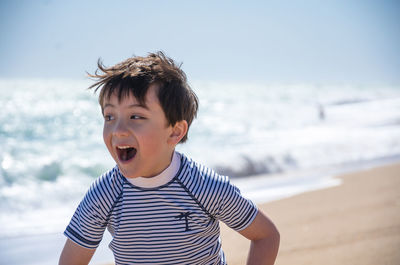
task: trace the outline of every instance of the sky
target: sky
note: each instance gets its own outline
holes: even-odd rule
[[[0,78],[67,78],[80,79],[95,71],[97,61],[100,57],[105,65],[112,65],[134,55],[144,56],[149,52],[161,50],[181,64],[190,80],[215,81],[238,81],[336,83],[385,84],[400,84],[400,1],[375,0],[277,1],[176,1],[127,1],[120,0],[110,1],[101,0],[93,1],[56,1],[0,0]]]

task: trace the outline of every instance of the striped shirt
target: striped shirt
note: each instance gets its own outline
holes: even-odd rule
[[[136,186],[131,183],[122,175],[117,166],[97,179],[93,184],[78,207],[64,233],[69,239],[86,248],[97,248],[107,227],[113,238],[109,245],[114,255],[116,264],[227,264],[221,246],[219,221],[223,222],[236,231],[240,231],[246,228],[254,219],[257,213],[255,204],[241,195],[239,189],[232,184],[226,176],[221,176],[181,154],[180,168],[177,174],[167,183],[161,186],[153,188],[145,188]]]

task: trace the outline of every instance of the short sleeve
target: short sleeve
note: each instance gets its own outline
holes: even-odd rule
[[[74,242],[84,247],[93,249],[98,247],[103,235],[105,229],[107,225],[107,215],[104,197],[101,186],[98,180],[93,183],[83,199],[77,208],[69,224],[64,232],[64,235]]]
[[[231,228],[237,231],[240,231],[244,229],[252,223],[258,212],[257,206],[250,200],[242,196],[239,188],[234,185],[228,180],[224,184],[225,187],[223,188],[220,194],[220,202],[218,211],[217,218],[226,224]]]

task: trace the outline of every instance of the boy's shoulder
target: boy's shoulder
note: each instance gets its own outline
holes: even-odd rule
[[[178,173],[184,181],[188,182],[192,182],[194,181],[200,183],[216,182],[220,183],[224,183],[228,184],[230,182],[228,176],[221,175],[215,171],[215,170],[196,161],[191,158],[181,154],[181,174]]]
[[[182,171],[178,180],[185,189],[186,191],[207,214],[209,217],[225,222],[230,227],[238,231],[244,229],[254,218],[257,213],[257,208],[255,204],[242,195],[239,188],[231,182],[228,176],[221,175],[217,173],[212,169],[183,156]]]
[[[118,166],[116,165],[115,167],[107,171],[100,176],[94,181],[90,187],[89,191],[95,192],[99,194],[100,193],[107,193],[110,195],[118,196],[121,193],[123,185],[124,182],[123,177],[119,170]]]

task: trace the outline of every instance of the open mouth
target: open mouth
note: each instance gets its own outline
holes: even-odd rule
[[[137,151],[135,148],[128,146],[117,146],[116,151],[117,149],[117,154],[120,161],[125,162],[126,162],[130,160],[135,157]]]

